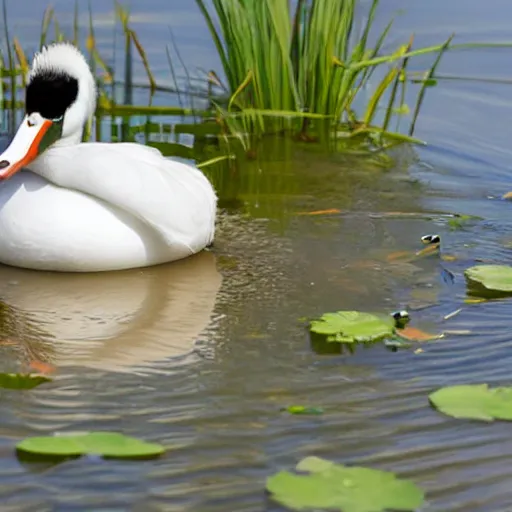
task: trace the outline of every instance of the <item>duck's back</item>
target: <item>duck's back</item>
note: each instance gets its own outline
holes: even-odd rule
[[[45,153],[45,168],[52,171],[46,174],[37,171],[56,185],[86,193],[135,216],[156,231],[170,245],[187,245],[193,253],[211,243],[214,233],[217,198],[212,186],[200,170],[182,162],[165,158],[157,149],[133,143],[87,143],[65,148],[52,148]]]

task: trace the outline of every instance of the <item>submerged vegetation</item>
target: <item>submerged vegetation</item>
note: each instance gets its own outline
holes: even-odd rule
[[[90,9],[85,47],[92,68],[98,78],[99,98],[94,134],[97,139],[103,137],[101,118],[114,116],[123,118],[121,125],[111,124],[110,135],[112,139],[133,140],[137,134],[143,133],[147,143],[151,133],[164,131],[173,134],[164,141],[149,141],[165,154],[195,159],[204,147],[201,141],[214,142],[215,151],[210,151],[210,164],[238,153],[236,147],[251,157],[257,153],[259,142],[265,135],[286,135],[304,142],[328,141],[328,147],[337,151],[385,149],[404,142],[421,142],[412,137],[427,87],[436,86],[436,70],[444,53],[451,49],[486,46],[474,44],[454,45],[450,36],[438,45],[414,49],[414,36],[388,51],[388,39],[393,23],[392,19],[380,32],[374,27],[379,0],[373,0],[366,13],[357,0],[299,0],[295,2],[215,0],[211,3],[195,0],[209,29],[223,69],[206,71],[202,81],[191,80],[171,31],[171,45],[166,48],[173,87],[158,85],[141,41],[132,26],[128,9],[116,2],[116,24],[122,28],[123,78],[119,78],[114,65],[117,42],[114,36],[113,58],[105,58],[98,49],[93,14]],[[19,93],[25,85],[29,59],[18,39],[9,33],[4,0],[5,51],[1,55],[3,106],[12,110],[23,108],[23,102]],[[72,31],[64,32],[52,8],[48,7],[41,23],[40,46],[52,41],[69,40],[80,47],[79,7],[76,1]],[[433,62],[424,73],[412,75],[407,71],[412,58],[433,54]],[[143,84],[133,84],[133,59],[141,59],[148,80]],[[175,105],[153,106],[153,95],[158,91],[176,94]],[[171,48],[188,76],[186,90],[180,90]],[[133,91],[137,86],[149,90],[149,105],[133,105]],[[168,129],[150,119],[155,116],[180,116],[180,123]],[[147,116],[146,123],[133,127],[128,121],[131,115]],[[200,142],[194,148],[179,141],[184,133]],[[200,109],[194,107],[196,97],[201,97],[204,107]],[[400,121],[407,118],[409,127],[400,131]],[[406,103],[412,93],[415,98],[411,106]],[[84,138],[92,134],[90,125]],[[119,85],[123,91],[119,99]]]

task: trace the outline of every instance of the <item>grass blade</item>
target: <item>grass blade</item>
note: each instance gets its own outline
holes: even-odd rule
[[[426,90],[427,84],[427,80],[431,79],[433,76],[437,67],[439,64],[443,55],[449,47],[452,40],[455,34],[452,34],[442,46],[438,53],[437,57],[434,62],[432,66],[425,77],[420,90],[414,111],[409,131],[409,135],[412,136],[413,135],[417,119],[421,106],[423,102]]]
[[[149,62],[147,58],[146,53],[143,47],[140,42],[136,33],[133,29],[130,29],[129,32],[132,40],[136,47],[148,77],[151,88],[153,94],[156,89],[156,82],[150,68]]]
[[[13,43],[14,49],[21,69],[22,77],[22,84],[24,88],[26,85],[27,75],[29,71],[29,67],[26,56],[21,46],[21,45],[16,37],[13,37]]]
[[[79,15],[78,4],[78,0],[75,0],[74,12],[73,21],[73,44],[78,47],[79,41]]]
[[[54,12],[53,8],[50,4],[45,10],[43,16],[41,28],[40,43],[39,47],[41,50],[46,43],[47,35],[52,18],[53,20]]]
[[[383,130],[387,131],[391,117],[393,112],[393,108],[401,77],[405,75],[407,65],[409,57],[406,57],[402,62],[397,75],[396,75],[385,116],[383,124]],[[406,53],[410,51],[412,47],[413,41],[413,36],[411,36],[409,43],[405,52]],[[404,104],[404,96],[401,102],[401,106],[405,105]]]

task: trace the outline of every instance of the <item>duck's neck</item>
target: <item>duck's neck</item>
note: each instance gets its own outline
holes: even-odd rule
[[[83,129],[73,133],[65,137],[59,139],[54,143],[52,145],[49,149],[53,148],[66,147],[78,144],[82,142]]]
[[[69,155],[66,150],[81,143],[82,135],[81,131],[60,139],[54,143],[27,166],[29,170],[41,176],[47,180],[57,184],[57,176],[63,168],[68,168],[69,164]]]

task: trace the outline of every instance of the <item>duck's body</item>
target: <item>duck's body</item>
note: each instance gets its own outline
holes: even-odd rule
[[[201,172],[183,163],[164,159],[157,150],[134,144],[109,144],[92,143],[70,146],[63,151],[51,147],[44,155],[44,161],[51,173],[51,181],[44,178],[44,171],[37,174],[27,170],[21,171],[0,185],[0,261],[10,265],[41,270],[52,270],[78,272],[115,270],[148,266],[183,258],[199,251],[211,243],[214,233],[216,200],[209,183]]]
[[[157,150],[139,144],[123,143],[80,143],[81,131],[85,119],[81,120],[79,133],[66,116],[81,113],[73,112],[86,85],[79,81],[83,68],[68,64],[71,76],[76,76],[80,87],[77,100],[65,109],[63,135],[33,158],[19,157],[32,152],[35,139],[39,144],[49,127],[62,122],[60,118],[48,122],[49,115],[41,116],[38,109],[28,114],[10,146],[0,157],[0,177],[7,178],[0,186],[0,262],[31,269],[81,272],[115,270],[147,266],[180,259],[200,251],[212,242],[215,228],[216,195],[209,181],[198,169],[184,163],[167,159]],[[55,45],[53,67],[57,56],[78,51],[69,45]]]

